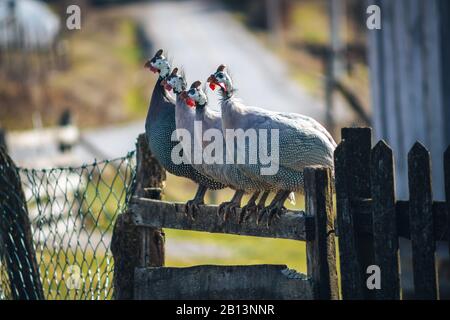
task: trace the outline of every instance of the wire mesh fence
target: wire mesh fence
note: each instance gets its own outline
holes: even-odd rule
[[[110,248],[113,227],[117,215],[125,210],[134,185],[135,177],[135,151],[121,158],[75,167],[41,170],[13,168],[20,180],[27,208],[21,208],[29,217],[31,233],[30,237],[36,257],[36,266],[42,289],[36,287],[36,291],[42,290],[43,298],[48,299],[110,299],[113,293],[113,260]],[[25,282],[22,278],[32,274],[33,262],[25,262],[15,252],[26,246],[26,235],[14,234],[12,226],[21,228],[19,217],[10,218],[19,210],[10,207],[11,199],[17,196],[14,193],[15,188],[0,188],[0,219],[11,223],[1,225],[0,233],[0,299],[12,299],[20,295],[12,284],[13,276]],[[7,186],[14,179],[8,178],[6,165],[0,165],[0,183]],[[38,294],[31,296],[39,298]],[[13,270],[17,264],[17,270]]]

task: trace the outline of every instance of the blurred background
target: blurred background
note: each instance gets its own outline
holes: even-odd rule
[[[450,5],[444,0],[421,1],[417,0],[245,0],[140,1],[100,0],[65,1],[0,0],[0,143],[6,144],[10,154],[19,166],[31,168],[50,168],[60,166],[76,166],[98,160],[120,157],[133,149],[137,135],[144,131],[144,121],[156,76],[143,68],[144,61],[162,47],[175,65],[184,68],[189,83],[199,79],[203,81],[222,63],[228,64],[239,91],[237,95],[249,104],[273,110],[296,112],[311,116],[326,126],[336,139],[340,141],[340,128],[347,126],[372,126],[376,140],[383,138],[393,147],[396,161],[397,191],[399,199],[407,199],[407,152],[416,140],[420,140],[432,153],[434,199],[444,199],[442,154],[450,142]],[[300,271],[306,271],[304,245],[292,241],[248,238],[167,230],[167,265],[262,263],[285,263]],[[164,197],[168,200],[185,201],[193,197],[195,189],[190,181],[168,175]],[[367,21],[372,14],[366,11],[371,3],[381,7],[381,30],[368,30]],[[81,28],[70,30],[67,23],[71,16],[66,9],[75,3],[80,9]],[[229,198],[231,190],[208,194],[207,202],[218,203]],[[217,96],[209,91],[210,105],[217,109]],[[304,208],[303,198],[298,195],[296,208]]]

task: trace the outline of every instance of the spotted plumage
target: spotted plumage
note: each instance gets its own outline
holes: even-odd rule
[[[152,70],[160,73],[158,80],[153,91],[145,124],[146,134],[151,151],[160,164],[169,172],[175,175],[188,178],[199,184],[200,187],[217,190],[225,187],[224,185],[200,173],[188,164],[174,164],[171,154],[173,149],[178,143],[178,141],[172,141],[172,135],[176,128],[175,119],[175,101],[167,92],[162,85],[163,81],[167,78],[170,72],[170,66],[166,59],[162,56],[162,51],[158,51],[154,58],[145,64]],[[196,196],[204,196],[204,190],[201,190],[203,194]],[[203,201],[203,197],[199,200]]]
[[[261,163],[253,164],[246,163],[237,165],[251,178],[270,185],[272,190],[277,192],[275,199],[265,211],[271,215],[277,214],[281,211],[283,203],[292,191],[303,191],[303,171],[306,166],[319,165],[333,168],[333,154],[336,144],[330,134],[315,120],[299,114],[274,112],[260,108],[247,106],[234,96],[235,89],[232,84],[232,80],[225,70],[225,66],[221,65],[208,79],[211,88],[215,89],[219,85],[222,96],[221,102],[222,120],[222,129],[241,129],[245,131],[249,129],[259,130],[267,128],[268,142],[267,150],[271,150],[270,145],[272,130],[276,129],[279,135],[278,144],[279,156],[276,160],[279,167],[276,173],[268,175],[261,175]],[[245,144],[235,148],[247,151],[249,145]]]

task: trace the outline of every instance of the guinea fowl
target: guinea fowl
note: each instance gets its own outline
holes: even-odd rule
[[[284,203],[291,193],[297,191],[303,191],[303,171],[305,167],[313,165],[321,165],[333,168],[333,154],[336,144],[330,134],[314,119],[294,113],[273,112],[265,109],[247,106],[234,97],[235,90],[230,76],[225,70],[226,66],[220,65],[215,73],[208,78],[212,91],[218,86],[221,93],[222,126],[223,130],[230,129],[255,130],[266,129],[269,137],[276,133],[278,134],[278,141],[279,155],[277,160],[278,168],[276,173],[268,175],[260,175],[260,165],[242,164],[238,166],[254,179],[259,179],[271,185],[272,189],[277,192],[272,202],[261,212],[258,221],[263,215],[268,215],[268,224],[274,216],[279,216],[284,210]],[[247,146],[235,146],[239,148],[247,149]],[[270,137],[267,141],[272,141]]]
[[[225,185],[237,191],[232,200],[224,203],[219,206],[218,215],[223,214],[224,220],[239,207],[244,193],[250,191],[254,192],[248,204],[242,208],[239,223],[251,213],[258,208],[256,201],[260,193],[260,184],[256,183],[239,171],[239,168],[233,165],[225,163],[224,151],[225,145],[223,138],[220,114],[211,110],[207,106],[207,97],[201,87],[200,81],[197,81],[192,84],[188,92],[185,91],[186,83],[184,76],[176,74],[178,70],[176,67],[166,81],[166,90],[172,90],[177,95],[175,116],[176,120],[176,125],[178,130],[186,130],[193,139],[186,139],[179,137],[183,144],[183,150],[194,150],[194,145],[201,146],[202,160],[196,164],[190,153],[188,157],[194,168],[203,174],[208,176],[215,180],[221,181]],[[212,146],[219,146],[223,153],[215,153],[210,155],[207,151]],[[203,139],[203,131],[209,139]],[[200,130],[196,132],[195,127],[199,128],[201,126]],[[215,143],[208,143],[213,139]]]
[[[170,64],[163,54],[161,49],[156,52],[154,57],[146,62],[145,67],[150,69],[153,73],[160,73],[153,91],[145,124],[146,135],[150,149],[157,160],[167,171],[177,176],[185,177],[190,179],[199,184],[198,189],[194,198],[186,203],[185,211],[188,216],[192,217],[198,205],[204,203],[204,197],[207,189],[219,189],[224,188],[224,185],[201,174],[190,165],[185,163],[175,164],[172,158],[172,150],[178,145],[177,141],[172,141],[172,135],[176,128],[175,119],[175,101],[167,92],[164,87],[164,82],[170,73]]]

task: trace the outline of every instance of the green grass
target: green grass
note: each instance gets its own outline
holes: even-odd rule
[[[294,6],[292,13],[292,20],[291,33],[303,41],[315,44],[320,44],[324,45],[327,44],[329,38],[328,29],[328,23],[324,8],[313,2],[306,2]]]
[[[44,293],[47,299],[54,300],[88,300],[93,299],[97,300],[110,299],[112,298],[113,263],[111,253],[107,254],[101,251],[95,253],[91,250],[84,250],[78,249],[73,251],[69,249],[68,250],[50,249],[47,248],[41,251],[37,250],[37,257],[41,274]],[[70,279],[79,279],[78,285],[71,286],[70,283],[74,283]]]
[[[115,48],[115,53],[119,59],[131,66],[135,67],[137,62],[141,61],[143,54],[140,46],[137,40],[137,25],[134,21],[130,20],[122,20],[118,27],[118,33],[119,39],[122,39],[121,44]]]
[[[166,250],[166,265],[182,267],[203,264],[232,265],[263,264],[285,264],[289,267],[302,272],[306,272],[306,264],[305,243],[292,240],[260,238],[256,237],[204,233],[200,232],[165,229],[167,249]],[[175,243],[186,242],[203,247],[209,248],[216,251],[202,254],[194,254],[190,256],[184,253],[181,257],[179,254],[170,252],[171,241],[177,241]]]

